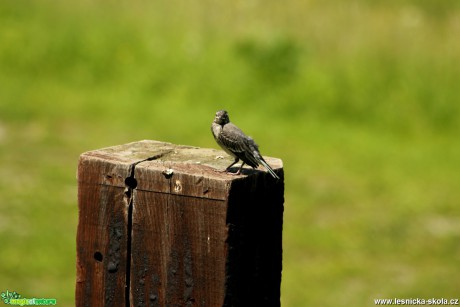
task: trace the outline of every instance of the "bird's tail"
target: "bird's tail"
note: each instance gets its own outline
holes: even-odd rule
[[[280,179],[275,172],[266,161],[262,158],[260,158],[260,162],[274,178],[278,180],[279,179]]]
[[[255,162],[255,165],[262,164],[273,177],[278,180],[280,179],[275,172],[270,166],[264,159],[260,153],[259,154],[258,146],[253,140],[252,138],[248,137],[249,143],[252,153],[253,154],[246,158],[252,159],[252,162]]]

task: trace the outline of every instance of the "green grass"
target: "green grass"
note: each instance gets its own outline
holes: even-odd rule
[[[264,154],[284,159],[286,180],[282,300],[283,306],[370,306],[375,298],[458,298],[458,264],[460,260],[460,143],[457,138],[460,127],[460,80],[459,6],[457,1],[310,1],[279,4],[275,2],[191,3],[172,1],[161,3],[109,1],[97,5],[85,0],[73,5],[50,0],[22,2],[7,0],[0,4],[0,292],[8,289],[29,297],[56,297],[60,305],[73,306],[75,277],[75,238],[78,213],[75,176],[78,157],[83,151],[144,139],[152,139],[206,147],[216,147],[208,127],[217,109],[227,108],[232,120],[256,139]]]

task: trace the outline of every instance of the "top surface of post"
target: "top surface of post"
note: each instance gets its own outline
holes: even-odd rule
[[[247,178],[266,171],[261,167],[255,170],[246,166],[240,175],[228,174],[224,170],[234,159],[221,150],[188,146],[149,140],[135,142],[104,148],[83,153],[80,157],[80,165],[92,161],[106,165],[104,169],[109,175],[88,177],[79,172],[79,181],[88,181],[89,177],[92,182],[109,185],[124,186],[124,179],[129,176],[129,170],[135,167],[138,181],[138,189],[162,192],[182,192],[179,194],[190,194],[196,196],[194,192],[185,190],[177,191],[173,189],[164,190],[166,185],[157,184],[159,180],[182,177],[187,177],[189,182],[192,177],[196,184],[202,184],[203,180],[221,184],[227,186],[230,181]],[[282,169],[283,165],[282,160],[277,158],[263,157],[274,170]],[[148,175],[146,180],[139,180],[143,175],[155,173],[157,176]],[[120,180],[107,180],[118,176]],[[269,173],[264,174],[271,177]]]

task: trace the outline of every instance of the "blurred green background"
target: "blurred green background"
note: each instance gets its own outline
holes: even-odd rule
[[[76,166],[80,153],[90,150],[145,139],[216,148],[209,126],[217,109],[228,109],[231,120],[256,139],[263,154],[284,160],[286,179],[282,300],[283,306],[372,306],[375,298],[460,298],[460,225],[460,2],[456,0],[320,1],[155,1],[83,1],[73,2],[46,0],[38,1],[1,0],[0,11],[0,292],[8,289],[29,297],[54,297],[62,307],[74,305],[77,198]]]

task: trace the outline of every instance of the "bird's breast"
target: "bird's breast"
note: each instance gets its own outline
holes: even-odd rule
[[[222,141],[220,137],[221,134],[223,130],[223,128],[221,125],[214,123],[212,123],[211,130],[214,137],[218,145],[228,154],[234,157],[235,157],[235,155]]]
[[[212,123],[211,130],[215,139],[217,140],[222,130],[222,126],[218,124],[214,123]]]

